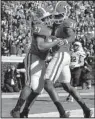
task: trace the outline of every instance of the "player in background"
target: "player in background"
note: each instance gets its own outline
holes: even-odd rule
[[[73,48],[73,52],[71,54],[71,61],[70,65],[71,73],[71,85],[77,89],[78,84],[79,86],[80,78],[81,74],[83,66],[84,66],[84,61],[86,57],[86,55],[85,51],[84,51],[81,43],[77,41],[75,43],[74,41]],[[69,101],[73,102],[73,97],[69,95],[66,100]]]

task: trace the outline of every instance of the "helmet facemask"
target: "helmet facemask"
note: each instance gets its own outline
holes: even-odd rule
[[[73,46],[74,50],[74,51],[78,51],[82,48],[82,44],[79,42],[75,42]]]
[[[52,28],[54,22],[53,17],[52,15],[46,17],[42,19],[41,19],[44,24],[49,27]]]

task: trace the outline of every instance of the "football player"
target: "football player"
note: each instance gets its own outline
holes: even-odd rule
[[[25,64],[26,74],[26,84],[22,90],[19,97],[16,105],[12,111],[11,112],[12,117],[16,118],[20,118],[20,110],[27,98],[31,95],[33,95],[33,98],[39,95],[39,94],[42,90],[44,85],[44,81],[43,79],[45,78],[43,78],[45,71],[45,61],[44,61],[48,53],[49,49],[58,44],[60,44],[60,39],[55,38],[52,42],[48,42],[48,40],[51,35],[52,30],[48,27],[42,23],[36,22],[36,20],[33,26],[34,27],[34,31],[32,39],[31,47],[30,47],[24,60]]]
[[[46,81],[45,82],[45,89],[50,95],[50,96],[55,103],[57,99],[57,97],[56,92],[54,90],[56,89],[54,89],[52,84],[56,82],[59,77],[60,73],[62,72],[63,77],[62,84],[63,87],[65,91],[66,91],[71,95],[72,95],[75,100],[76,100],[83,110],[84,116],[86,118],[90,118],[92,114],[92,111],[87,106],[75,88],[70,84],[71,76],[70,67],[69,69],[70,64],[70,60],[69,49],[70,43],[74,41],[75,37],[75,35],[72,23],[70,23],[70,20],[66,20],[68,19],[64,20],[63,24],[62,24],[57,28],[55,32],[55,36],[59,38],[63,38],[63,40],[67,40],[68,42],[68,44],[61,46],[57,52],[55,48],[55,52],[54,55],[52,59],[48,65],[46,72],[45,77],[44,77]],[[82,53],[82,50],[81,51]]]
[[[57,98],[56,100],[53,100],[51,95],[50,92],[49,93],[46,87],[45,89],[49,94],[51,98],[56,106],[60,114],[60,117],[69,117],[68,113],[65,112],[64,107],[63,109],[61,102],[60,104],[59,98],[55,90],[53,90],[54,92],[52,93],[56,94]],[[21,118],[26,117],[28,117],[29,107],[29,106],[32,101],[32,105],[33,104],[35,100],[38,95],[36,96],[30,95],[29,98],[28,98],[25,106],[22,113],[21,114]],[[48,15],[44,15],[46,16],[42,18],[45,18],[44,21],[46,25],[50,27],[51,25],[52,27],[52,23],[49,19],[48,21],[49,14],[46,14]],[[52,49],[56,49],[56,47],[57,47],[58,50],[60,45],[65,45],[63,44],[67,43],[67,40],[62,41],[64,40],[60,40],[60,43],[57,45],[59,46],[57,46],[54,48]],[[49,38],[48,41],[49,42],[55,40],[56,38],[57,37],[53,36]],[[45,83],[47,86],[46,82],[47,84],[47,80],[45,80]],[[55,87],[52,87],[53,85],[50,87],[53,88]]]
[[[74,50],[71,54],[71,61],[70,65],[71,71],[71,78],[72,76],[71,81],[72,86],[74,86],[77,90],[77,87],[79,84],[81,74],[82,68],[84,65],[84,61],[86,57],[86,55],[85,51],[84,51],[81,43],[77,41],[73,44],[73,50]],[[73,102],[73,98],[71,97],[69,96],[71,95],[69,95],[66,100],[69,101]]]
[[[82,66],[84,66],[84,61],[86,57],[86,54],[83,48],[81,43],[77,41],[77,43],[76,41],[73,45],[74,49],[73,47],[74,51],[73,53],[72,51],[71,57],[71,61],[70,65],[72,72],[72,76],[73,74],[75,75],[71,77],[73,77],[73,83],[72,83],[74,87],[77,87],[79,84],[79,80],[81,73]],[[73,71],[77,70],[76,71],[76,72]]]

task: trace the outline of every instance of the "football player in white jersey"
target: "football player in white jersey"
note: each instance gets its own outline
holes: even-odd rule
[[[71,72],[71,82],[72,86],[73,86],[77,89],[78,84],[79,86],[80,79],[82,68],[84,65],[84,61],[86,57],[86,55],[85,51],[84,51],[81,43],[77,41],[73,44],[73,50],[74,50],[71,54],[71,60],[70,64]],[[72,97],[69,95],[66,100],[69,101],[73,102],[73,97]]]
[[[84,59],[86,58],[86,54],[83,48],[81,43],[77,41],[73,44],[73,50],[74,50],[71,55],[71,61],[70,65],[71,69],[73,69],[77,67],[83,66],[84,64]]]

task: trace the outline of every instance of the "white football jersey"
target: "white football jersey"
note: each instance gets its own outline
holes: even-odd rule
[[[84,60],[86,56],[85,52],[81,51],[75,51],[77,52],[73,52],[71,55],[71,61],[70,66],[74,68],[77,67],[81,67],[79,66],[84,65]]]

